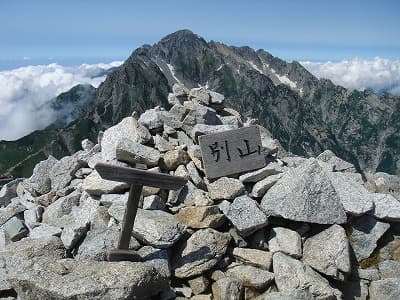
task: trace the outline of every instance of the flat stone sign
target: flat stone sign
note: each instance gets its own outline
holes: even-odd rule
[[[261,168],[265,166],[265,155],[262,146],[260,134],[258,126],[251,126],[233,130],[226,131],[218,133],[205,135],[199,137],[199,143],[201,148],[201,152],[206,175],[210,179]]]

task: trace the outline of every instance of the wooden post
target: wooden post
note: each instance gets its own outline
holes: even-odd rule
[[[124,182],[131,184],[126,209],[124,215],[120,236],[117,249],[109,251],[107,257],[108,261],[119,261],[123,260],[134,261],[140,261],[141,257],[136,251],[129,250],[129,246],[140,199],[142,191],[144,185],[148,186],[174,190],[182,187],[187,181],[185,178],[161,173],[157,173],[133,168],[120,167],[107,164],[99,163],[94,167],[102,178],[115,181]]]

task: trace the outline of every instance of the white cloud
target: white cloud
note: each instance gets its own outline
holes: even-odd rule
[[[15,140],[35,130],[42,129],[48,125],[53,121],[54,115],[52,111],[47,107],[42,105],[59,94],[68,90],[78,84],[90,84],[97,87],[105,80],[105,72],[111,68],[119,66],[122,62],[117,61],[107,64],[83,64],[79,66],[68,67],[57,64],[30,66],[4,71],[0,71],[0,140]]]
[[[326,78],[331,80],[336,84],[352,89],[363,90],[367,88],[371,89],[377,92],[387,91],[396,95],[400,95],[400,60],[390,60],[377,57],[372,60],[365,60],[357,58],[350,60],[345,60],[338,62],[315,62],[305,61],[300,63],[313,74],[319,78]]]

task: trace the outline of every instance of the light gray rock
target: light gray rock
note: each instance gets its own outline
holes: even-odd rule
[[[236,127],[231,125],[212,125],[200,124],[196,124],[193,128],[190,133],[191,138],[196,141],[198,141],[198,137],[202,135],[211,134],[222,132],[230,130],[236,129]]]
[[[169,93],[168,96],[168,102],[170,105],[181,104],[182,101],[172,93]]]
[[[231,264],[227,269],[225,273],[227,277],[232,277],[237,279],[241,281],[242,285],[246,287],[250,287],[258,289],[262,289],[268,287],[274,279],[274,274],[266,270],[262,269],[249,265],[235,264]]]
[[[139,143],[131,141],[127,139],[120,139],[120,140],[116,148],[116,156],[118,160],[134,164],[138,163],[139,164],[144,164],[150,167],[158,166],[157,165],[160,158],[160,152],[157,150],[148,146],[143,145]]]
[[[62,158],[62,159],[55,163],[50,172],[51,187],[52,191],[57,191],[62,189],[68,186],[73,178],[76,171],[82,167],[82,163],[74,156],[67,156]]]
[[[221,125],[222,123],[219,118],[215,110],[211,108],[198,104],[194,104],[188,109],[190,109],[189,113],[184,117],[182,127],[188,135],[192,131],[193,127],[197,124],[216,125]]]
[[[210,104],[210,96],[207,90],[203,87],[198,87],[200,88],[194,88],[190,90],[189,95],[189,99],[197,103],[208,105]]]
[[[133,236],[143,243],[158,248],[169,248],[180,239],[184,232],[186,227],[179,222],[175,216],[163,211],[157,210],[148,210],[138,209],[133,229]],[[109,209],[109,214],[120,222],[122,222],[125,210],[125,207],[112,205]]]
[[[29,237],[32,238],[41,238],[55,236],[61,236],[61,232],[62,232],[61,228],[54,226],[48,225],[43,223],[43,224],[34,228],[30,231]]]
[[[101,150],[102,156],[104,161],[110,161],[116,158],[116,148],[120,140],[124,138],[136,142],[141,142],[141,140],[137,128],[137,122],[135,118],[131,117],[125,117],[121,122],[116,125],[109,128],[104,132],[103,137],[101,143]]]
[[[186,166],[189,176],[192,181],[196,186],[197,187],[201,189],[206,189],[206,186],[202,178],[199,173],[197,168],[194,162],[192,161],[190,161]]]
[[[336,171],[345,172],[355,172],[355,168],[352,164],[345,161],[336,156],[331,150],[327,150],[317,156],[317,159],[330,164],[334,166],[334,170]]]
[[[174,150],[175,147],[165,139],[161,136],[157,134],[158,135],[154,136],[154,141],[156,149],[157,149],[161,152],[165,152],[169,151]]]
[[[166,206],[166,203],[162,200],[160,196],[156,195],[151,195],[143,198],[143,209],[152,210],[164,210]]]
[[[31,177],[25,180],[23,184],[24,188],[32,194],[39,196],[40,195],[47,194],[51,189],[51,185],[50,172],[53,167],[58,161],[58,160],[51,156],[49,156],[48,159],[40,162],[34,167],[33,173]]]
[[[85,178],[82,185],[82,189],[91,195],[99,196],[103,194],[121,193],[129,189],[129,184],[126,183],[107,180],[101,178],[97,171],[93,171],[90,175]]]
[[[100,204],[104,205],[105,207],[109,207],[114,204],[115,205],[125,206],[127,202],[129,197],[129,193],[127,192],[123,194],[105,194],[101,195],[100,202]]]
[[[374,208],[373,198],[372,198],[370,193],[360,184],[356,182],[349,181],[346,175],[340,172],[328,172],[327,174],[330,179],[332,184],[336,191],[342,204],[344,209],[346,212],[356,216],[364,214]]]
[[[352,231],[349,237],[349,241],[353,249],[358,262],[369,257],[377,246],[377,242],[382,235],[389,229],[390,225],[376,220],[372,217],[368,216],[362,216],[353,222],[351,227]]]
[[[210,283],[206,276],[200,276],[192,279],[189,279],[188,282],[189,285],[192,290],[193,294],[196,295],[204,293],[208,288]]]
[[[253,182],[257,182],[269,176],[278,174],[283,172],[283,168],[276,162],[271,162],[273,163],[270,163],[266,166],[260,169],[254,171],[248,172],[239,176],[239,180],[243,182],[244,183]]]
[[[18,241],[28,235],[28,230],[25,226],[23,222],[19,217],[15,216],[5,222],[4,227],[5,232],[9,239],[14,242]]]
[[[251,198],[247,196],[242,196],[236,198],[230,206],[228,212],[226,216],[232,223],[241,235],[245,237],[250,235],[260,228],[267,226],[268,222],[267,217],[263,211],[260,208],[257,202]]]
[[[58,199],[47,207],[42,216],[43,223],[54,226],[58,227],[62,227],[68,224],[70,220],[64,216],[68,215],[72,212],[72,208],[79,205],[80,201],[81,193],[76,191],[64,197]]]
[[[275,277],[275,282],[280,292],[289,292],[295,290],[307,290],[311,293],[312,299],[341,299],[342,293],[337,289],[331,287],[327,279],[324,278],[310,267],[304,265],[299,261],[287,255],[280,252],[276,252],[273,257],[273,266]]]
[[[162,154],[160,162],[160,166],[165,169],[168,170],[176,170],[176,168],[180,165],[186,165],[189,161],[190,159],[186,151],[182,149],[176,149]]]
[[[369,289],[369,299],[372,300],[387,300],[400,299],[400,279],[398,278],[392,278],[388,279],[385,279],[371,282]]]
[[[199,145],[191,145],[193,146],[189,146],[187,151],[190,158],[193,161],[197,168],[198,169],[204,172],[204,169],[202,163],[202,158],[201,149]]]
[[[363,280],[371,281],[375,281],[380,279],[380,275],[378,269],[374,268],[376,267],[372,267],[367,269],[357,268],[356,278],[365,279]]]
[[[81,141],[81,146],[84,151],[90,151],[95,145],[95,143],[94,143],[88,139],[85,139]]]
[[[10,280],[21,299],[80,299],[84,300],[117,299],[143,299],[157,294],[168,287],[169,279],[161,274],[153,267],[147,264],[131,262],[112,262],[76,261],[72,259],[57,260],[59,261],[40,260],[35,263],[35,267],[11,276]]]
[[[242,125],[241,119],[240,119],[236,116],[220,116],[220,119],[222,123],[222,125],[227,125],[232,126],[237,129],[238,128],[242,127],[243,123]]]
[[[91,173],[92,173],[93,170],[90,168],[81,168],[73,175],[77,178],[82,179],[84,178]]]
[[[26,226],[30,229],[31,229],[37,225],[37,223],[41,221],[42,219],[42,215],[44,211],[44,207],[42,206],[36,206],[24,211],[24,221]]]
[[[269,252],[261,250],[256,249],[244,248],[234,248],[232,254],[235,259],[246,264],[252,265],[259,268],[266,270],[270,269],[272,265],[272,256],[273,256],[272,252]]]
[[[307,239],[304,244],[303,253],[303,263],[310,266],[321,273],[325,274],[339,280],[345,280],[345,275],[351,271],[350,255],[350,251],[348,242],[344,228],[335,224],[323,231]]]
[[[262,199],[261,206],[267,215],[278,216],[291,220],[313,223],[324,224],[345,223],[347,219],[345,212],[338,196],[329,179],[315,159],[310,159],[294,169],[289,169],[276,184],[269,189]]]
[[[18,184],[23,181],[21,180],[23,179],[16,179],[4,185],[0,190],[0,207],[5,207],[11,203],[11,199],[17,197],[17,192],[16,192]]]
[[[381,194],[375,193],[370,195],[373,197],[374,207],[373,211],[369,213],[379,219],[390,221],[400,221],[400,202],[395,198],[391,195],[387,194]]]
[[[313,299],[312,295],[311,294],[308,290],[290,290],[292,291],[272,292],[268,293],[264,295],[263,293],[263,297],[259,299],[261,300],[308,300]]]
[[[88,231],[86,236],[82,243],[79,247],[77,253],[75,257],[76,260],[89,260],[102,261],[106,260],[107,252],[117,248],[119,239],[120,233],[118,228],[114,226],[107,228],[101,228]],[[141,246],[137,240],[133,237],[131,237],[129,248],[135,250]]]
[[[279,252],[279,251],[287,254],[296,258],[300,258],[302,255],[302,245],[301,236],[295,231],[282,227],[273,227],[270,232],[268,244],[269,244],[269,249],[272,253]]]
[[[282,174],[275,174],[277,175],[272,175],[267,177],[262,180],[255,183],[252,189],[251,195],[254,197],[258,198],[264,196],[267,191],[284,175]]]
[[[61,235],[61,239],[66,249],[73,249],[80,239],[81,240],[87,232],[87,228],[86,224],[82,224],[76,223],[78,224],[73,224],[65,227],[62,232]]]
[[[172,88],[173,94],[177,97],[185,97],[189,94],[189,90],[182,84],[178,83],[175,83]]]
[[[0,208],[0,227],[8,221],[8,220],[17,215],[24,212],[26,209],[27,208],[18,201],[14,201],[14,199],[13,199],[11,203],[6,207],[4,208]],[[15,199],[18,200],[16,197]]]
[[[380,262],[378,266],[381,279],[392,278],[400,278],[400,263],[399,261],[391,260],[385,260],[387,261]]]
[[[237,179],[225,177],[222,177],[212,183],[208,184],[208,190],[210,194],[210,198],[213,200],[221,200],[225,199],[227,200],[231,200],[240,195],[244,193],[245,189],[243,183]]]
[[[210,96],[210,104],[217,104],[222,105],[224,101],[224,95],[221,94],[213,91],[208,91],[208,93]]]
[[[138,251],[138,252],[142,259],[145,264],[152,266],[164,277],[170,278],[171,274],[171,270],[169,262],[169,257],[168,250],[163,249],[159,249],[149,246],[142,246]]]
[[[216,265],[225,253],[231,238],[229,234],[219,232],[210,228],[205,229],[201,229],[197,231],[190,236],[189,239],[184,242],[176,253],[172,265],[175,276],[179,278],[187,278],[202,274]]]
[[[219,209],[226,215],[228,214],[229,208],[231,204],[230,202],[226,200],[222,200],[218,205]]]
[[[216,300],[227,300],[225,299],[234,300],[239,300],[243,299],[243,287],[240,281],[240,280],[233,278],[222,278],[213,283],[212,287],[213,299]]]
[[[159,115],[160,109],[156,108],[152,109],[150,109],[141,114],[138,123],[145,126],[146,127],[150,130],[162,128],[163,127],[163,123]]]
[[[220,211],[218,206],[214,205],[212,206],[199,206],[185,207],[181,208],[176,216],[179,221],[183,224],[189,227],[194,228],[206,228],[208,227],[213,228],[217,228],[221,226],[224,222],[225,218],[224,214]]]

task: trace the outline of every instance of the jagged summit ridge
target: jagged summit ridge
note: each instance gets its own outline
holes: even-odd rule
[[[134,112],[100,134],[96,142],[82,140],[80,152],[58,159],[50,157],[36,165],[30,178],[16,180],[4,186],[0,194],[0,292],[19,299],[130,299],[152,297],[169,300],[180,296],[189,299],[239,299],[245,294],[247,299],[295,298],[300,299],[339,299],[356,296],[374,299],[390,299],[390,295],[399,294],[400,276],[396,250],[399,244],[397,227],[400,220],[400,194],[387,183],[385,174],[376,174],[376,180],[366,182],[351,164],[326,151],[315,158],[290,156],[264,127],[259,126],[266,166],[257,170],[211,180],[206,177],[197,138],[200,135],[253,125],[254,119],[243,119],[239,112],[226,106],[224,96],[203,87],[190,89],[176,83],[168,97],[171,108],[154,107],[140,114]],[[144,187],[129,247],[138,251],[142,262],[104,262],[107,251],[116,247],[128,196],[128,184],[101,179],[95,168],[99,162],[132,168],[137,164],[145,164],[149,170],[188,178],[185,187],[175,191]]]

